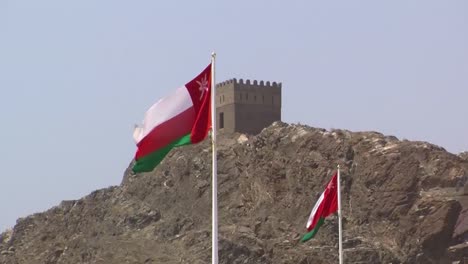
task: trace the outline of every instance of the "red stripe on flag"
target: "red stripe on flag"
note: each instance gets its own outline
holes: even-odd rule
[[[138,148],[135,157],[136,160],[164,147],[174,141],[190,133],[194,124],[195,120],[195,112],[193,107],[191,107],[174,117],[164,122],[156,127],[137,144]]]
[[[205,139],[208,133],[211,128],[211,91],[213,87],[211,87],[212,74],[211,71],[211,64],[209,64],[199,75],[185,85],[190,94],[196,114],[195,121],[192,129],[191,130],[191,143],[197,143]]]

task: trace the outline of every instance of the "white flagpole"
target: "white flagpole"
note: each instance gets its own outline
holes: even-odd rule
[[[218,216],[217,193],[217,160],[216,137],[216,99],[215,101],[216,95],[215,70],[215,61],[216,53],[212,51],[211,58],[211,92],[212,96],[211,100],[211,114],[212,132],[211,136],[212,140],[212,264],[218,264]]]
[[[340,167],[338,164],[337,181],[337,191],[338,207],[338,211],[339,231],[339,264],[343,264],[343,260],[342,243],[342,222],[341,203],[341,196],[340,177]]]

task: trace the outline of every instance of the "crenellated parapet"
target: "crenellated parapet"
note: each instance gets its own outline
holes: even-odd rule
[[[282,83],[266,81],[260,80],[261,81],[246,79],[247,80],[242,79],[236,80],[238,79],[234,78],[216,84],[216,87],[221,87],[225,86],[232,85],[247,86],[264,87],[281,88],[282,84]]]

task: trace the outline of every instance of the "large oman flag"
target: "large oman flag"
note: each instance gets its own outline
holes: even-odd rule
[[[302,237],[301,241],[304,242],[314,237],[320,227],[324,223],[324,219],[330,215],[336,212],[338,208],[337,189],[337,174],[336,172],[321,195],[313,208],[311,213],[308,219],[306,226],[308,233]]]
[[[133,135],[137,148],[133,170],[135,173],[152,171],[162,160],[172,148],[185,145],[197,143],[205,139],[211,127],[211,63],[195,78],[184,86],[179,88],[168,96],[157,101],[146,113],[142,125],[135,128]]]

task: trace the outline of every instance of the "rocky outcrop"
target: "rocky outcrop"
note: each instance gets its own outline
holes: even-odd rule
[[[468,160],[468,151],[467,151],[460,153],[459,156],[463,159]]]
[[[455,187],[461,176],[468,172],[468,161],[437,146],[424,142],[401,141],[394,137],[372,132],[329,131],[305,126],[276,123],[256,136],[234,135],[220,135],[218,159],[220,263],[332,263],[337,261],[337,216],[329,217],[314,240],[302,244],[298,242],[305,229],[305,222],[312,207],[338,164],[342,169],[342,188],[344,255],[347,263],[450,263],[468,256],[463,236],[467,233],[466,218],[467,197],[456,192]],[[211,149],[208,141],[201,144],[175,149],[153,172],[135,175],[127,171],[120,186],[99,190],[79,200],[65,201],[46,212],[19,219],[12,231],[0,236],[0,263],[202,263],[210,263],[211,247],[211,206],[210,171]]]

